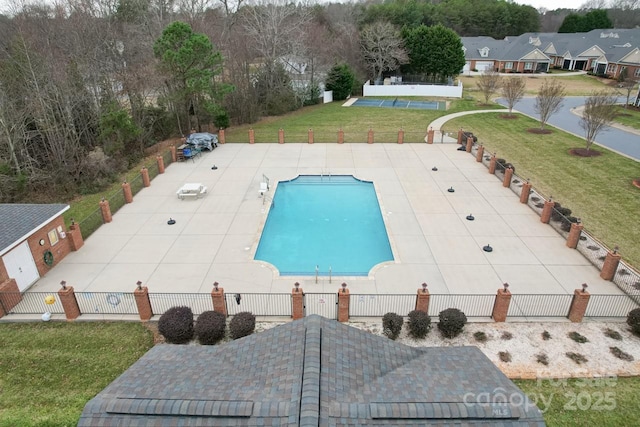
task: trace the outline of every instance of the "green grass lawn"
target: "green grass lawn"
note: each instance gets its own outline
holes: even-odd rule
[[[640,109],[635,109],[630,107],[626,109],[620,106],[617,109],[617,117],[615,118],[615,122],[640,130]]]
[[[225,132],[226,142],[248,142],[248,130],[253,129],[255,133],[255,143],[278,142],[278,129],[283,128],[286,142],[308,142],[308,129],[313,129],[315,142],[336,142],[339,128],[344,131],[345,142],[366,142],[368,129],[373,129],[375,140],[381,142],[397,142],[397,133],[402,128],[405,132],[405,142],[420,142],[424,140],[429,123],[438,117],[460,111],[503,107],[493,104],[489,106],[478,105],[474,98],[449,101],[449,110],[417,110],[393,108],[363,107],[343,107],[344,101],[304,108],[283,116],[266,118],[257,123],[229,128]]]
[[[640,266],[640,228],[637,224],[640,210],[640,191],[632,185],[632,180],[640,176],[640,163],[600,147],[592,147],[603,153],[601,157],[581,158],[568,154],[570,148],[584,147],[584,140],[553,128],[553,133],[546,135],[529,134],[526,129],[539,127],[539,121],[520,115],[515,119],[502,119],[497,112],[466,116],[447,122],[444,129],[452,132],[461,127],[474,133],[488,150],[514,164],[517,174],[523,178],[530,178],[532,185],[546,196],[552,195],[554,199],[572,210],[572,215],[581,218],[586,229],[612,249],[617,244],[623,257],[636,267]]]
[[[640,378],[635,377],[625,378],[611,378],[590,379],[524,380],[514,381],[544,413],[545,423],[550,427],[593,426],[634,426],[640,419],[640,405],[637,399],[637,392],[640,388]]]
[[[0,354],[0,427],[29,426],[75,426],[86,403],[143,355],[153,344],[153,334],[140,323],[81,323],[52,322],[48,323],[26,323],[0,324],[0,340],[2,347]]]

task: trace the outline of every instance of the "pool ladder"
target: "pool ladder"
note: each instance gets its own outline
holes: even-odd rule
[[[331,179],[331,171],[329,170],[326,171],[326,174],[324,169],[322,169],[321,172],[321,182],[325,176],[328,176],[329,182]]]
[[[319,267],[320,266],[316,265],[315,270],[315,283],[318,284]],[[332,268],[333,267],[329,266],[329,282],[331,285],[332,281]]]

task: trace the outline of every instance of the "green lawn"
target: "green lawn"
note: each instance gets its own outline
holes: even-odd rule
[[[474,133],[490,152],[497,151],[498,156],[514,164],[517,174],[524,178],[530,178],[532,185],[546,196],[552,195],[554,199],[572,210],[572,215],[581,218],[587,230],[612,249],[617,244],[623,257],[635,266],[640,266],[640,229],[637,216],[640,211],[640,191],[632,185],[632,180],[640,177],[640,163],[621,156],[601,147],[592,147],[603,153],[600,157],[582,158],[572,156],[567,152],[573,147],[584,147],[584,140],[553,128],[553,133],[546,135],[529,134],[526,129],[539,127],[538,121],[519,115],[517,119],[502,119],[496,112],[462,117],[446,123],[445,130],[454,131],[461,127]]]
[[[368,129],[373,129],[375,141],[386,142],[397,142],[397,133],[402,128],[405,132],[405,142],[424,142],[428,124],[437,117],[460,111],[502,107],[494,104],[489,106],[479,105],[472,99],[448,101],[449,110],[414,110],[394,108],[360,107],[343,107],[344,101],[335,102],[328,104],[307,107],[283,116],[266,118],[257,123],[233,127],[225,130],[226,142],[248,142],[248,130],[253,129],[255,133],[255,143],[278,142],[278,129],[283,128],[286,142],[308,142],[308,129],[313,129],[315,142],[336,142],[339,128],[344,131],[345,142],[366,142]]]
[[[86,403],[144,354],[153,344],[153,334],[140,323],[81,323],[52,322],[48,323],[28,323],[0,324],[0,340],[2,347],[0,354],[0,427],[29,426],[75,426]]]
[[[635,426],[640,418],[640,405],[637,399],[637,392],[640,388],[640,378],[635,377],[627,378],[611,378],[594,379],[520,380],[514,381],[544,413],[544,418],[548,427],[589,426]]]
[[[617,107],[617,117],[615,118],[615,122],[640,130],[640,109],[627,108],[621,107]]]

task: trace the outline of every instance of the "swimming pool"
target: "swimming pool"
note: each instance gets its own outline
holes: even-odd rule
[[[282,275],[315,275],[317,265],[318,275],[325,276],[331,274],[335,276],[366,276],[371,268],[377,264],[394,259],[373,183],[359,180],[351,176],[317,176],[303,175],[289,181],[279,182],[277,187],[254,259],[268,262],[274,265]]]

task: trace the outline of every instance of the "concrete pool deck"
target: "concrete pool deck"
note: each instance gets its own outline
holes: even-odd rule
[[[126,205],[113,215],[113,221],[100,227],[78,252],[73,252],[31,287],[30,291],[57,292],[63,279],[77,291],[100,292],[132,292],[138,279],[154,293],[209,293],[215,280],[228,292],[261,293],[289,292],[297,280],[306,292],[335,292],[344,280],[353,294],[412,294],[426,281],[432,294],[493,294],[507,281],[513,294],[568,294],[587,282],[591,294],[622,294],[615,284],[600,279],[598,270],[576,251],[566,247],[564,239],[548,225],[540,223],[539,217],[470,154],[458,151],[456,144],[291,144],[225,144],[191,161],[173,163],[135,196],[133,203]],[[291,179],[300,174],[351,174],[374,183],[396,261],[377,265],[366,277],[318,277],[281,276],[267,263],[253,260],[270,202],[260,197],[259,190],[263,174],[270,178],[271,188],[267,195],[273,196],[278,181]],[[198,182],[208,187],[208,193],[203,198],[179,200],[175,191],[188,182]],[[495,249],[490,254],[481,249],[488,243]],[[471,213],[476,217],[472,223],[464,218]],[[176,225],[167,225],[169,218],[176,219]],[[454,194],[446,191],[454,186]]]

